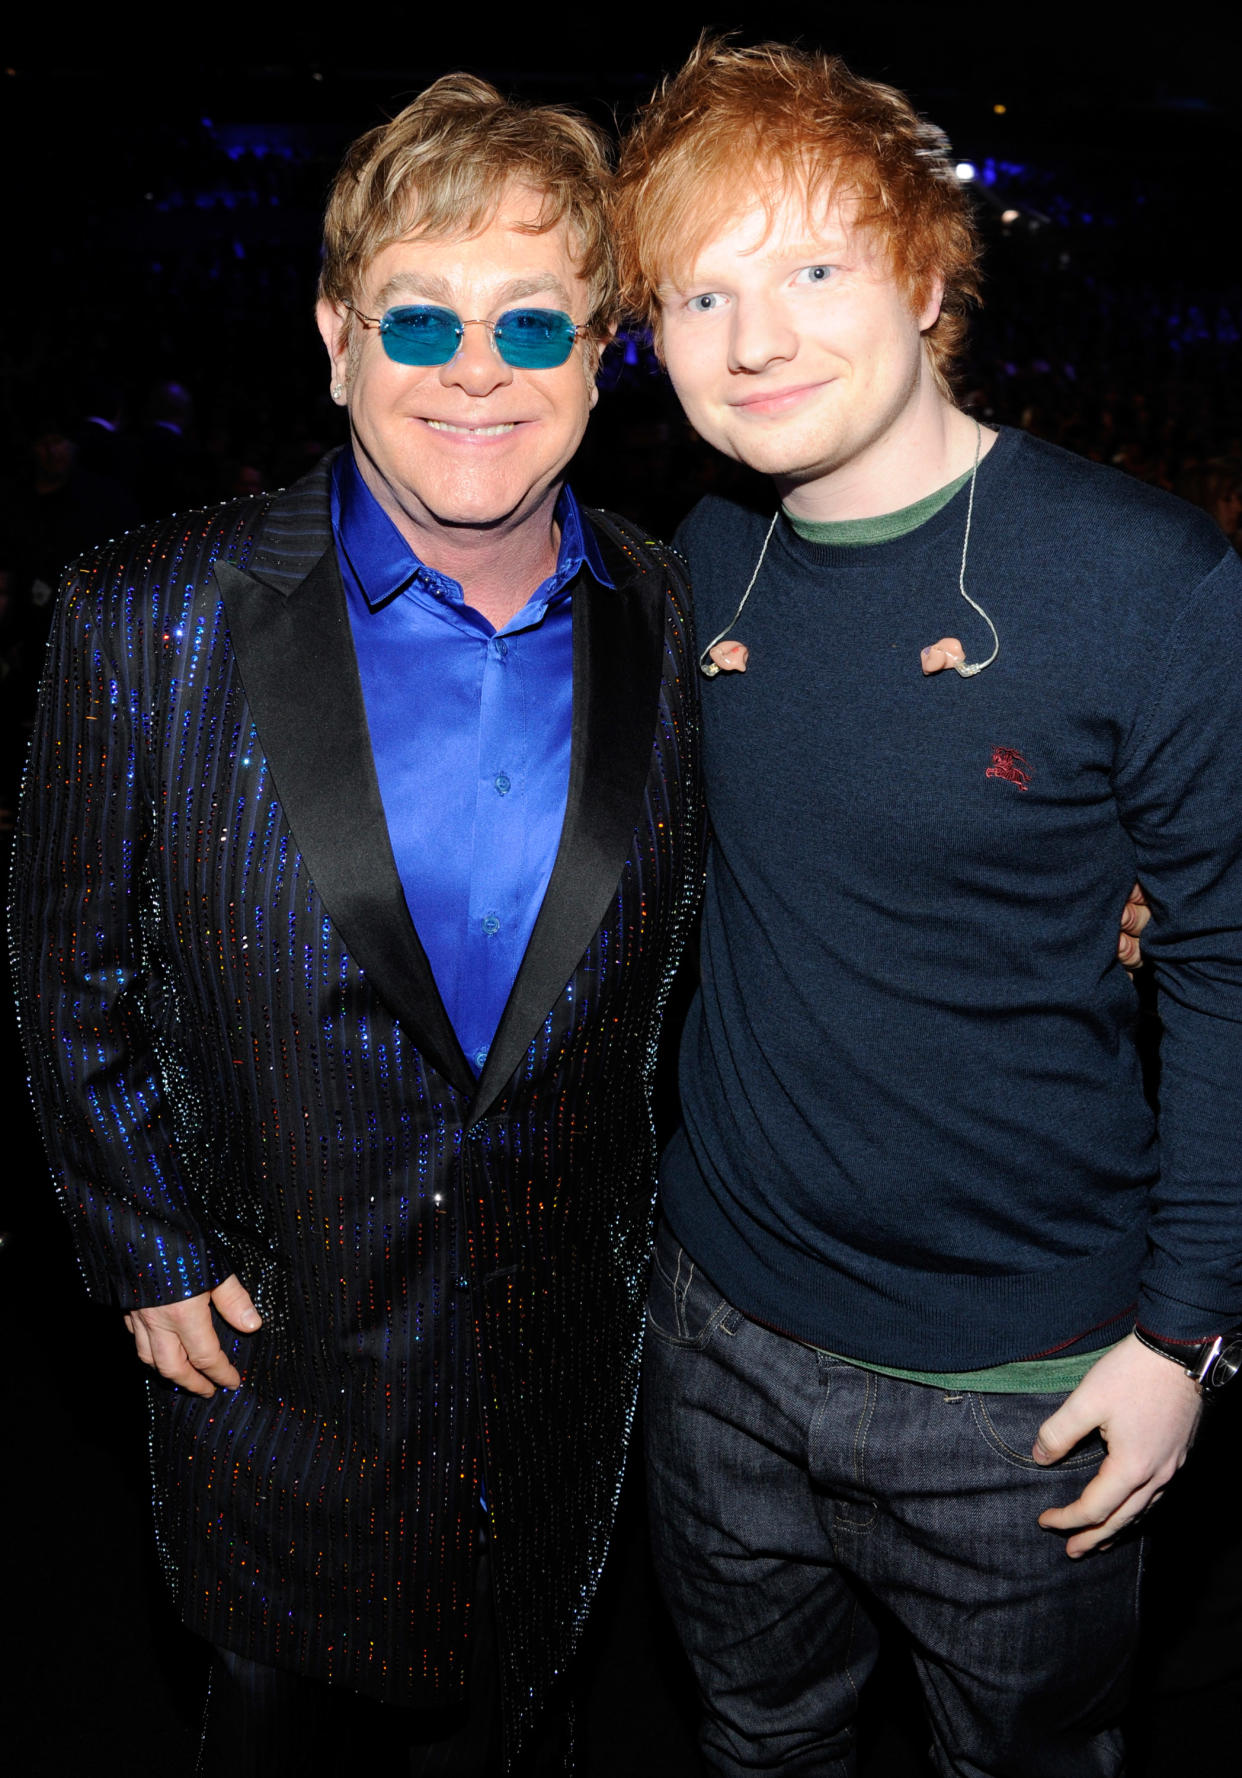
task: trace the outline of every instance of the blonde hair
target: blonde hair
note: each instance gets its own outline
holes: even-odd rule
[[[614,222],[623,304],[660,334],[659,284],[687,269],[707,239],[757,196],[771,217],[793,189],[803,197],[809,216],[830,192],[852,200],[852,222],[878,237],[914,314],[922,310],[938,277],[944,285],[940,316],[924,336],[937,383],[947,392],[948,372],[964,341],[969,310],[979,299],[978,243],[971,211],[941,130],[919,118],[904,95],[892,87],[857,77],[836,57],[772,43],[742,49],[705,32],[682,70],[667,79],[639,114],[622,144],[615,189]]]
[[[591,307],[587,322],[596,338],[606,334],[617,318],[618,284],[606,213],[611,175],[607,139],[590,121],[569,110],[507,102],[487,81],[458,72],[437,80],[390,122],[370,130],[351,145],[333,184],[325,215],[319,298],[339,306],[356,301],[368,267],[383,248],[409,236],[473,235],[487,227],[506,188],[516,182],[542,197],[536,233],[566,224]]]

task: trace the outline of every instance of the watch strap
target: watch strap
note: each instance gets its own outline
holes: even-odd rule
[[[1133,1331],[1139,1342],[1150,1350],[1176,1363],[1197,1383],[1205,1389],[1218,1389],[1231,1380],[1242,1366],[1242,1338],[1236,1330],[1195,1341],[1180,1341],[1153,1334],[1136,1324]]]

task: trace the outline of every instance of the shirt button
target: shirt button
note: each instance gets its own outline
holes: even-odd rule
[[[473,1059],[477,1068],[482,1069],[487,1060],[488,1052],[488,1046],[483,1046],[476,1051]]]
[[[505,659],[509,651],[509,647],[507,642],[502,636],[495,636],[492,644],[495,655],[501,659]]]
[[[503,796],[507,794],[511,788],[511,781],[507,774],[501,773],[496,776],[494,781],[495,787],[498,793]]]
[[[489,935],[493,935],[499,931],[501,923],[499,918],[495,913],[490,913],[482,919],[482,930]]]

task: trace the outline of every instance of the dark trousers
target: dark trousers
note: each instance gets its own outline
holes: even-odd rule
[[[644,1364],[645,1413],[654,1554],[661,1583],[707,1708],[701,1744],[707,1769],[723,1778],[778,1771],[781,1778],[853,1778],[856,1696],[874,1664],[879,1637],[867,1605],[877,1599],[910,1637],[930,1721],[936,1771],[959,1778],[1113,1778],[1124,1768],[1118,1722],[1136,1636],[1140,1546],[1133,1536],[1078,1561],[1067,1559],[1063,1538],[1038,1527],[1040,1511],[1073,1500],[1104,1457],[1094,1437],[1049,1471],[1030,1456],[1037,1428],[1064,1397],[949,1392],[860,1370],[753,1323],[726,1301],[665,1228],[657,1241]]]
[[[498,1778],[502,1770],[501,1722],[495,1625],[485,1555],[477,1572],[478,1623],[465,1701],[442,1708],[414,1710],[391,1706],[217,1649],[212,1664],[196,1778],[356,1778],[360,1770],[385,1778]],[[558,1778],[572,1771],[572,1709],[552,1707],[545,1714],[532,1745],[512,1769],[512,1778]]]
[[[355,1778],[360,1769],[384,1778],[491,1778],[500,1771],[499,1722],[493,1686],[490,1697],[473,1690],[469,1706],[439,1710],[403,1710],[217,1649],[213,1660],[196,1778]]]

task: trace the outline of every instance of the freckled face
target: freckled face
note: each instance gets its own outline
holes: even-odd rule
[[[783,493],[821,480],[850,465],[853,477],[881,464],[939,400],[921,338],[939,312],[940,287],[917,314],[867,233],[852,226],[840,203],[830,198],[810,221],[801,202],[787,198],[770,217],[758,202],[702,248],[686,274],[660,286],[664,356],[671,379],[693,427],[705,441],[752,468],[774,476]]]
[[[461,347],[449,364],[406,367],[387,358],[378,331],[355,322],[347,349],[343,312],[321,302],[318,322],[332,361],[334,383],[344,383],[357,464],[372,494],[417,551],[425,548],[430,536],[474,528],[503,533],[535,520],[548,523],[566,466],[577,449],[596,398],[592,347],[579,340],[564,365],[550,369],[515,369],[499,357],[486,327],[467,327]],[[492,320],[513,306],[563,309],[577,324],[587,320],[588,296],[563,226],[541,233],[529,232],[539,216],[540,198],[525,188],[512,187],[489,226],[473,237],[404,240],[382,249],[368,269],[356,307],[374,318],[401,304],[427,302],[452,309],[462,318]]]

